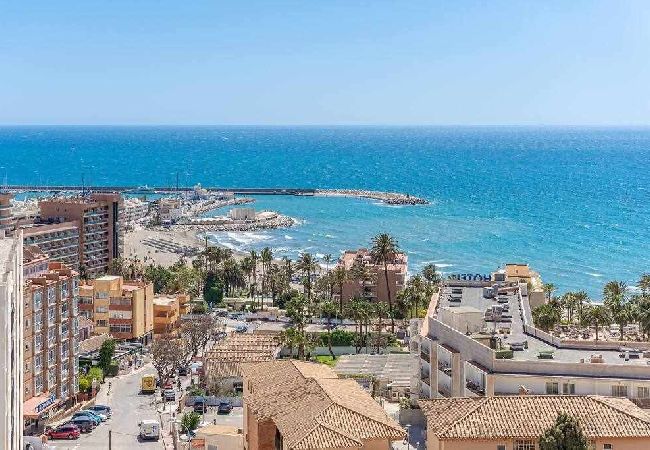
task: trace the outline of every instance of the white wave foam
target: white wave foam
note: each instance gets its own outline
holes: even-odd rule
[[[294,239],[293,237],[288,235],[284,235],[284,238],[288,240],[292,240]]]
[[[591,276],[594,277],[599,278],[604,276],[604,275],[599,273],[585,272],[586,274]]]

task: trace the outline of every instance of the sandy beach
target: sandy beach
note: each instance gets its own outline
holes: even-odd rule
[[[182,230],[162,230],[136,229],[125,234],[125,253],[127,257],[136,256],[143,261],[146,257],[152,259],[157,264],[165,266],[169,266],[177,262],[184,249],[195,248],[203,249],[204,243],[197,236],[196,231]],[[193,258],[187,257],[188,261]]]

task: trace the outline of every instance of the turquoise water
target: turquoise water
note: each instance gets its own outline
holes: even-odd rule
[[[406,192],[430,199],[431,206],[389,207],[370,200],[328,198],[258,197],[257,209],[274,209],[301,220],[300,226],[287,230],[215,235],[215,239],[236,249],[260,248],[268,244],[279,254],[294,256],[302,250],[323,254],[368,244],[374,234],[385,231],[393,234],[409,255],[412,270],[433,261],[447,272],[485,272],[505,262],[527,261],[562,290],[585,289],[595,296],[608,279],[636,280],[641,272],[650,270],[650,171],[650,129],[483,127],[479,128],[325,127],[168,127],[21,127],[0,129],[0,176],[6,170],[9,183],[80,184],[82,171],[88,184],[175,184],[177,175],[182,186],[200,182],[206,185],[249,187],[279,187],[362,188]]]

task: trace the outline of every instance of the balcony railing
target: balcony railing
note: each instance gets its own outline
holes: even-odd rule
[[[430,354],[426,352],[422,351],[420,353],[420,358],[425,361],[428,362],[430,361]]]

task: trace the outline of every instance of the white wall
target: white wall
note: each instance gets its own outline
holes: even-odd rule
[[[23,240],[22,231],[14,238],[0,238],[0,322],[3,339],[0,339],[0,365],[3,369],[0,378],[0,449],[22,449],[22,442],[23,420],[22,416],[23,396],[23,377],[22,373],[23,333]]]

